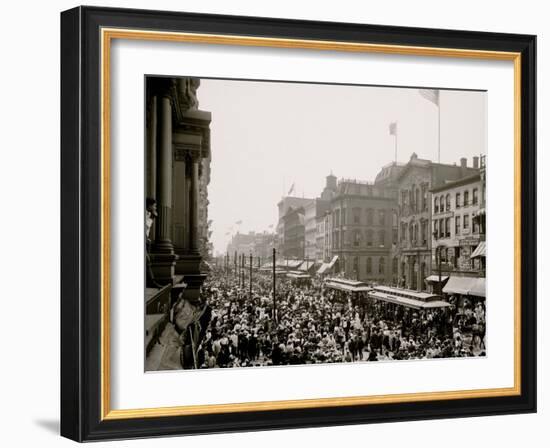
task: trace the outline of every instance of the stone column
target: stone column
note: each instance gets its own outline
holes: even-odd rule
[[[156,185],[157,153],[156,149],[157,139],[157,96],[152,96],[150,100],[150,106],[149,113],[150,119],[148,131],[148,142],[147,140],[148,147],[146,165],[147,163],[147,182],[146,186],[147,196],[151,198],[156,198]]]
[[[173,283],[176,255],[175,257],[171,238],[172,212],[172,110],[170,97],[166,93],[159,96],[157,100],[158,117],[157,130],[156,192],[158,216],[156,222],[156,233],[151,256],[153,275],[159,284]]]
[[[199,171],[200,157],[194,155],[191,159],[190,175],[189,204],[189,252],[192,254],[199,254],[199,237],[198,233],[199,227],[199,192],[200,188],[199,179]]]
[[[157,172],[157,206],[158,210],[157,229],[155,243],[155,252],[166,253],[173,253],[173,247],[170,236],[170,232],[172,199],[172,116],[170,99],[167,95],[159,98],[158,125]]]

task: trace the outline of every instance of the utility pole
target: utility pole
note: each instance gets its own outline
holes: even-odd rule
[[[252,298],[252,269],[253,257],[251,252],[250,254],[250,268],[249,287],[250,293],[249,291],[250,301]]]
[[[273,280],[273,318],[275,322],[277,322],[276,301],[276,250],[277,249],[273,248],[272,256],[273,264],[272,268]]]

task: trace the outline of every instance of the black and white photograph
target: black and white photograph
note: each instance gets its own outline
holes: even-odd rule
[[[145,225],[144,354],[146,371],[284,366],[332,363],[392,362],[441,358],[487,357],[486,244],[487,91],[400,87],[187,77],[146,76],[145,81]]]

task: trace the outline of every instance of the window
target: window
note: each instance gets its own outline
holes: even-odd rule
[[[460,208],[460,203],[461,195],[460,193],[456,193],[455,198],[455,208]]]
[[[426,185],[422,185],[422,209],[423,211],[427,211],[428,207],[427,187]]]
[[[445,221],[442,217],[439,221],[439,236],[440,238],[444,238],[445,236]]]
[[[442,194],[440,197],[440,211],[442,214],[445,210],[444,201],[444,197]]]
[[[437,197],[435,197],[434,202],[434,213],[438,213],[439,211],[439,198]]]
[[[370,229],[368,229],[366,233],[367,245],[369,247],[371,247],[373,244],[373,231]]]
[[[357,230],[354,234],[354,240],[353,245],[356,247],[360,246],[361,240],[361,233],[358,231]]]
[[[379,261],[378,272],[380,274],[384,274],[385,272],[385,259],[384,257],[380,257]]]
[[[419,210],[420,200],[419,198],[420,192],[418,188],[415,188],[415,204],[414,208],[417,213]]]
[[[425,245],[427,242],[427,224],[428,224],[426,220],[425,220],[421,222],[421,239],[422,245]]]
[[[367,274],[371,274],[372,272],[372,261],[371,257],[367,257],[366,268]]]
[[[342,208],[341,213],[341,222],[342,226],[346,225],[346,208]]]
[[[398,261],[397,257],[394,257],[392,261],[392,271],[393,275],[397,275],[398,267]]]
[[[451,218],[449,217],[445,219],[445,225],[446,233],[446,237],[450,237],[451,235]]]
[[[479,215],[472,217],[472,229],[473,233],[479,233],[479,229],[480,217]]]
[[[469,215],[464,215],[463,218],[463,228],[465,229],[469,229]]]
[[[380,230],[379,233],[379,243],[380,247],[386,246],[385,245],[385,237],[386,233],[385,230]]]
[[[367,225],[373,225],[373,210],[369,208],[366,213],[367,213]]]
[[[439,235],[438,224],[438,220],[434,220],[433,222],[434,226],[433,233],[435,239],[437,239]]]
[[[455,219],[455,235],[460,235],[460,216],[456,216]]]
[[[472,201],[473,205],[477,205],[478,203],[478,189],[476,188],[474,188],[472,192]]]
[[[465,191],[464,192],[464,201],[463,205],[466,206],[470,205],[469,204],[469,191],[467,190]]]
[[[360,224],[360,209],[358,208],[353,208],[353,223],[356,224]]]
[[[358,257],[354,257],[353,266],[353,268],[355,276],[357,276],[359,272],[359,261]]]
[[[451,203],[450,194],[447,194],[446,197],[446,211],[450,211],[451,207]]]
[[[386,218],[386,214],[385,210],[379,210],[379,217],[378,215],[379,221],[379,225],[385,225]]]

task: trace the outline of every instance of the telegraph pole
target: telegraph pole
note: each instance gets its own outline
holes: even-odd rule
[[[273,264],[272,268],[273,280],[273,319],[277,322],[276,301],[276,250],[277,249],[273,248],[272,256]]]
[[[250,264],[249,283],[249,287],[250,293],[249,291],[250,301],[252,298],[252,271],[253,257],[251,252],[250,255]]]

